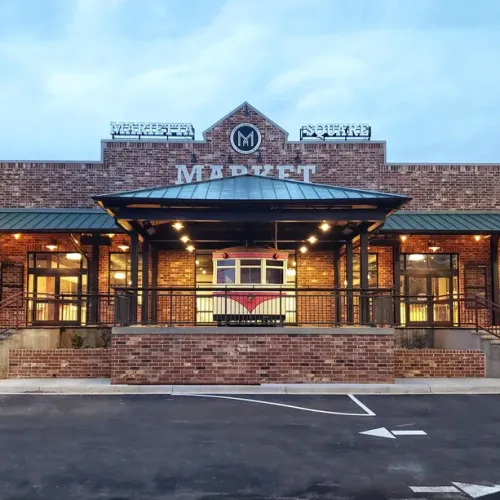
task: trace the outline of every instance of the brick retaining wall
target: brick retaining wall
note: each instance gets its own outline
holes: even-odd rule
[[[111,381],[115,384],[237,384],[286,383],[361,383],[394,382],[393,352],[394,335],[348,334],[267,334],[263,333],[235,334],[134,334],[113,334]]]
[[[452,378],[485,377],[485,356],[482,351],[474,350],[451,350],[429,349],[394,349],[394,365],[396,378],[416,378],[420,377],[439,378]]]
[[[110,377],[110,349],[98,349],[57,349],[37,350],[15,349],[9,351],[9,378],[105,378]]]

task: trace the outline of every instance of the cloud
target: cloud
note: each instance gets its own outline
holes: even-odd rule
[[[0,156],[6,159],[45,159],[94,160],[99,158],[99,139],[108,136],[109,120],[191,121],[199,133],[246,99],[296,136],[301,125],[311,121],[359,121],[372,123],[375,137],[388,140],[389,158],[394,161],[500,161],[494,145],[496,117],[500,115],[500,100],[495,86],[499,78],[500,30],[494,15],[486,16],[484,4],[472,8],[466,1],[455,1],[453,13],[432,1],[411,2],[392,0],[343,2],[330,0],[317,0],[312,8],[309,0],[212,0],[192,0],[182,3],[153,0],[141,3],[130,0],[46,0],[45,9],[37,9],[37,0],[21,0],[0,15],[9,20],[9,30],[0,34],[0,108],[5,119],[0,124]],[[492,2],[492,13],[500,11]]]

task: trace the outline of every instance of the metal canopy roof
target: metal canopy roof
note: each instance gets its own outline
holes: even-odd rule
[[[87,232],[102,233],[123,231],[115,223],[114,219],[101,209],[4,209],[0,208],[0,232]],[[482,212],[448,212],[400,211],[387,218],[380,232],[385,233],[430,234],[434,233],[451,234],[482,234],[500,233],[500,211]]]
[[[431,212],[415,211],[402,211],[394,214],[388,218],[381,229],[381,232],[387,233],[387,232],[415,234],[440,233],[445,234],[469,233],[473,234],[482,233],[500,233],[500,212],[445,212],[435,211]]]
[[[247,174],[241,176],[221,178],[186,184],[151,188],[107,194],[93,197],[98,200],[107,200],[111,199],[124,202],[137,200],[160,201],[292,201],[296,202],[325,201],[347,203],[351,201],[366,201],[395,202],[399,205],[409,199],[403,196],[364,190],[303,182],[286,179],[281,179]]]
[[[86,232],[101,233],[112,232],[121,232],[122,230],[115,225],[115,220],[105,212],[97,209],[4,209],[0,208],[0,231],[5,232]]]

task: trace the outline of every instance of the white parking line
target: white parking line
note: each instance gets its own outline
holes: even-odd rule
[[[247,402],[288,408],[308,412],[335,415],[346,416],[369,417],[375,416],[375,413],[373,412],[356,398],[351,395],[347,395],[359,406],[367,413],[356,413],[338,412],[316,409],[281,403],[239,397],[218,395],[210,395],[186,393],[177,393],[172,396],[182,396],[206,398],[223,399]]]
[[[375,416],[375,413],[368,408],[367,406],[357,399],[354,395],[350,394],[346,395],[361,408],[366,412],[367,416]]]

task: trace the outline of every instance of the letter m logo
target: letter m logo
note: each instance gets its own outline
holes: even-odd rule
[[[237,146],[240,147],[249,147],[253,148],[255,143],[254,131],[252,131],[247,135],[246,136],[239,131],[238,130],[237,137]]]

